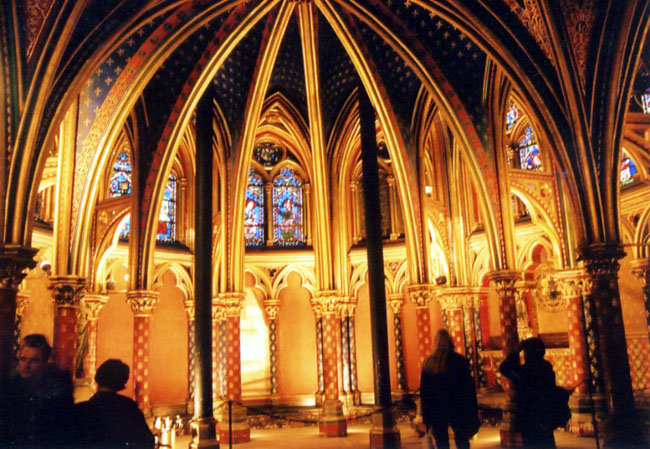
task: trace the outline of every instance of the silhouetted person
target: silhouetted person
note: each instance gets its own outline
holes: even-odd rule
[[[75,406],[76,423],[78,432],[77,441],[80,448],[115,449],[121,448],[150,449],[154,447],[154,436],[147,425],[143,414],[139,409],[136,402],[116,392],[124,389],[130,373],[129,366],[117,359],[110,359],[102,363],[97,370],[95,378],[98,388],[97,392],[87,401],[79,403]]]
[[[444,449],[449,448],[448,426],[452,426],[457,449],[466,449],[470,447],[469,440],[478,430],[480,422],[478,416],[478,407],[474,382],[470,370],[469,362],[461,355],[455,352],[452,338],[444,328],[437,333],[434,344],[434,351],[425,361],[422,368],[420,386],[421,409],[423,421],[427,429],[426,439],[433,433],[437,449]]]
[[[556,378],[552,365],[544,359],[545,349],[544,343],[538,338],[529,338],[521,341],[520,350],[510,353],[498,368],[501,373],[512,381],[515,392],[515,399],[514,421],[515,427],[522,435],[524,447],[538,449],[552,449],[556,448],[553,432],[555,425],[553,419],[556,405],[553,401],[553,394]],[[522,349],[524,353],[524,365],[520,364],[520,357],[519,353]]]
[[[69,440],[70,420],[73,403],[73,386],[70,374],[49,363],[51,348],[45,336],[38,334],[31,334],[24,337],[18,352],[18,363],[15,375],[3,382],[0,388],[0,447],[35,448],[63,448]]]

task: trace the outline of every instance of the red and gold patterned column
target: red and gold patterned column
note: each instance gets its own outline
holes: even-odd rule
[[[223,361],[220,359],[221,351],[221,342],[222,338],[221,331],[221,322],[226,319],[224,305],[217,299],[213,298],[212,305],[212,390],[213,403],[218,403],[225,395],[224,382],[226,380],[221,377],[220,366]],[[223,410],[219,410],[219,417],[221,412]]]
[[[453,340],[455,349],[456,352],[462,355],[466,355],[465,346],[465,336],[463,319],[462,296],[457,293],[455,289],[448,291],[442,291],[438,296],[438,300],[441,306],[442,312],[447,314],[448,330]]]
[[[134,315],[134,336],[133,355],[132,378],[134,382],[136,402],[145,415],[149,416],[151,412],[149,396],[149,373],[150,333],[150,322],[154,307],[158,301],[158,293],[153,291],[138,290],[127,292],[127,301]]]
[[[54,362],[60,369],[69,371],[74,377],[75,371],[75,360],[77,348],[78,334],[77,326],[80,301],[82,291],[85,285],[85,279],[75,276],[57,276],[50,278],[50,284],[48,288],[51,290],[55,305],[55,323],[53,344]]]
[[[511,271],[497,271],[490,274],[491,281],[495,285],[499,301],[499,309],[502,340],[502,351],[504,359],[509,354],[517,349],[519,344],[519,339],[517,329],[517,318],[515,298],[515,283],[519,277],[518,273]],[[512,389],[507,379],[502,378],[502,382],[506,391],[507,399],[503,409],[503,418],[501,423],[500,432],[501,445],[507,447],[516,447],[522,445],[521,435],[515,431],[513,418],[514,402],[514,389]]]
[[[339,399],[338,370],[337,344],[338,340],[338,319],[337,312],[339,308],[339,299],[335,291],[323,291],[318,293],[312,301],[312,306],[316,309],[322,318],[323,340],[323,363],[325,394],[325,398],[323,402],[321,416],[319,420],[319,432],[321,436],[330,437],[347,435],[347,422],[343,412],[342,403]]]
[[[568,429],[573,433],[582,436],[594,436],[594,427],[589,390],[591,380],[589,356],[583,314],[583,296],[589,292],[589,281],[584,270],[579,270],[566,270],[557,273],[557,280],[560,293],[564,296],[567,303],[568,332],[569,346],[571,357],[572,386],[576,386],[570,400],[572,414]],[[606,411],[606,405],[601,391],[591,391],[597,416],[602,416]]]
[[[87,351],[83,359],[83,377],[87,379],[93,379],[95,374],[97,358],[97,330],[99,313],[107,302],[108,296],[104,295],[87,293],[83,295],[82,301],[86,318],[86,323]]]
[[[619,260],[625,256],[622,246],[617,242],[599,242],[580,247],[580,258],[584,263],[589,277],[591,288],[585,300],[595,311],[594,315],[605,389],[609,411],[604,427],[605,431],[605,445],[615,447],[646,447],[643,425],[635,404],[632,386],[618,282]]]
[[[186,401],[187,405],[186,406],[189,414],[193,414],[195,391],[195,371],[196,349],[195,318],[195,302],[192,298],[184,300],[184,307],[188,321],[188,381],[188,393]]]
[[[217,429],[220,443],[241,443],[250,441],[250,429],[246,417],[246,409],[241,403],[241,365],[240,316],[245,293],[231,292],[220,294],[219,299],[224,308],[226,317],[227,348],[226,357],[226,398],[229,402],[223,412],[223,420],[218,423]],[[229,427],[232,432],[232,441],[229,431]]]
[[[0,382],[9,376],[14,358],[14,343],[16,324],[16,298],[18,286],[26,275],[25,269],[34,267],[36,263],[33,258],[37,250],[30,248],[9,245],[0,246]]]
[[[407,294],[409,299],[416,307],[417,333],[418,355],[418,370],[421,369],[422,365],[426,359],[433,350],[433,339],[430,321],[430,311],[429,306],[435,294],[435,286],[432,284],[415,284],[407,287]]]

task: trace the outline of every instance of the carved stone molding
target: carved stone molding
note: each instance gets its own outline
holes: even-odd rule
[[[520,278],[520,273],[514,271],[508,270],[493,271],[489,275],[491,282],[493,282],[496,288],[499,297],[514,297],[516,288],[515,284]]]
[[[561,270],[556,272],[555,275],[559,291],[568,299],[572,297],[582,296],[588,294],[591,288],[591,282],[588,275],[584,269],[572,269],[570,270]]]
[[[389,295],[387,301],[392,310],[394,315],[400,315],[404,302],[404,294],[400,293],[394,293]]]
[[[355,315],[357,305],[353,298],[348,297],[346,298],[339,298],[338,313],[341,318],[348,317],[354,317]]]
[[[219,294],[219,299],[222,305],[225,310],[226,316],[231,317],[239,317],[245,296],[245,293],[241,292],[227,292]]]
[[[10,289],[11,288],[17,288],[26,275],[23,270],[33,268],[36,264],[34,257],[38,250],[33,248],[29,248],[15,245],[0,246],[0,288]]]
[[[74,276],[58,276],[49,278],[50,283],[48,289],[52,291],[52,294],[56,307],[70,307],[75,308],[79,306],[81,299],[81,294],[85,287],[85,278]]]
[[[436,296],[436,288],[435,284],[413,284],[406,287],[406,292],[409,299],[416,307],[428,307],[431,302]]]
[[[620,268],[619,260],[625,256],[622,246],[618,243],[612,242],[601,242],[588,245],[584,245],[579,248],[580,255],[579,260],[583,261],[587,272],[594,278],[599,278],[616,279]]]
[[[263,305],[267,315],[270,320],[275,320],[279,311],[280,305],[279,307],[279,302],[281,302],[277,299],[267,299],[263,301]]]
[[[85,307],[86,315],[86,319],[92,321],[96,321],[98,318],[100,312],[107,302],[108,300],[108,296],[99,294],[94,294],[88,293],[83,295],[83,303]]]
[[[217,298],[213,298],[212,303],[212,320],[219,322],[226,318],[226,312],[225,305]]]
[[[185,311],[188,317],[189,322],[190,321],[194,321],[195,319],[195,303],[193,299],[185,299],[183,303]]]
[[[151,316],[154,308],[158,301],[158,292],[142,290],[137,290],[135,291],[128,291],[126,300],[135,316],[142,316],[144,317]]]
[[[473,308],[478,307],[479,296],[484,293],[484,289],[478,287],[464,286],[456,286],[454,287],[447,287],[439,289],[437,295],[438,300],[444,310],[450,310],[464,308]]]
[[[341,304],[341,298],[337,291],[331,290],[323,291],[317,292],[311,301],[312,306],[315,311],[317,315],[330,314],[334,314],[339,312],[339,308]]]

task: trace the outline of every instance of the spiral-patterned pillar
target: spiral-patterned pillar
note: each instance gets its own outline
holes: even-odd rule
[[[395,347],[396,379],[398,392],[404,393],[406,390],[406,381],[404,361],[402,326],[402,311],[404,300],[404,295],[400,293],[398,294],[394,294],[389,296],[388,302],[393,313],[393,335]]]
[[[278,359],[277,350],[278,346],[277,341],[277,315],[279,311],[279,300],[275,299],[269,299],[264,301],[264,308],[268,318],[269,334],[269,357],[270,365],[269,369],[270,373],[270,392],[271,396],[276,396],[278,392],[277,363]]]

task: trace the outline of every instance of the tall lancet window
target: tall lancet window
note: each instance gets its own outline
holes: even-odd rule
[[[265,242],[264,237],[264,183],[261,177],[252,169],[249,171],[248,184],[245,200],[244,221],[244,230],[246,246],[253,247],[257,247],[264,246]]]
[[[291,168],[283,168],[273,182],[273,241],[275,246],[281,246],[285,247],[300,246],[304,244],[303,214],[303,192],[302,181],[299,179]]]
[[[164,242],[172,242],[176,240],[176,216],[177,194],[178,182],[176,177],[172,172],[169,176],[167,184],[164,193],[159,216],[157,234],[157,240]]]
[[[511,130],[517,121],[520,115],[517,107],[513,101],[511,101],[509,105],[509,107],[506,114],[506,130]]]
[[[525,128],[525,133],[519,144],[520,168],[526,170],[542,170],[542,162],[536,138],[531,126],[530,125]]]
[[[117,197],[131,193],[131,159],[128,151],[121,151],[118,155],[113,164],[112,170],[109,183],[109,197]]]

